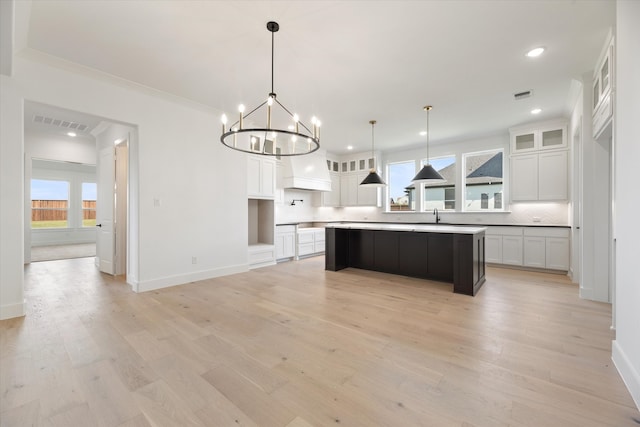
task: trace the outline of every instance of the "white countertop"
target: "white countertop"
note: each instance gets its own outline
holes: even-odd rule
[[[337,223],[335,224],[327,224],[325,228],[358,229],[373,230],[396,231],[430,232],[435,233],[469,234],[475,234],[486,231],[486,227],[455,226],[447,225],[426,225],[412,224],[390,223]]]

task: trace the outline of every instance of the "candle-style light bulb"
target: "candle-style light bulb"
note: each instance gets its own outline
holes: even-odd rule
[[[233,134],[233,143],[234,147],[237,147],[237,128],[232,126],[231,131],[235,132]]]
[[[316,139],[319,139],[320,132],[321,122],[320,120],[316,120],[316,136],[315,134]]]
[[[224,134],[226,132],[226,128],[227,120],[228,120],[226,114],[224,114],[221,116],[222,128],[222,133]]]
[[[242,104],[240,104],[238,108],[239,114],[239,129],[241,130],[243,127],[243,114],[245,110],[245,106]]]
[[[271,96],[269,96],[267,102],[267,129],[270,129],[271,127],[271,108],[273,104],[273,97]]]
[[[293,117],[295,129],[295,132],[298,133],[299,131],[299,118],[298,114],[294,114]]]

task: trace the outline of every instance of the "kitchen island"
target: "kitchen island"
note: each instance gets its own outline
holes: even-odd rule
[[[326,237],[325,270],[336,271],[350,267],[436,280],[453,283],[453,292],[474,296],[485,281],[485,227],[480,227],[378,223],[338,223],[326,225],[325,231]]]

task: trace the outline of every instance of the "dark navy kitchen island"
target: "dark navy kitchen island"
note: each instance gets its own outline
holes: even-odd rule
[[[364,223],[341,223],[326,225],[325,270],[336,271],[350,267],[453,283],[453,292],[474,296],[485,281],[485,259],[484,242],[485,228],[463,226],[400,224],[380,223],[376,224]]]

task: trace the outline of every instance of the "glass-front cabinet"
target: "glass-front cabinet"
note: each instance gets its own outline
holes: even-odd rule
[[[526,153],[541,150],[562,149],[567,147],[567,129],[566,122],[562,121],[536,123],[529,125],[510,129],[511,141],[511,154]]]
[[[609,41],[605,46],[595,67],[593,79],[593,98],[592,102],[593,108],[593,134],[594,138],[598,138],[611,122],[614,114],[614,103],[612,98],[615,94],[615,83],[614,79],[615,73],[613,68],[615,47],[612,36]]]

